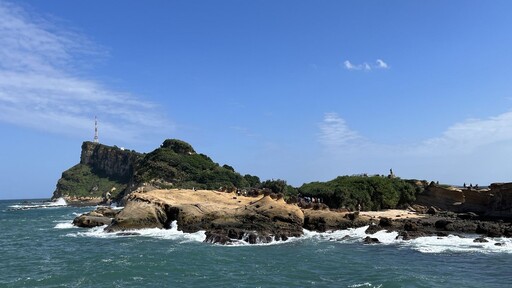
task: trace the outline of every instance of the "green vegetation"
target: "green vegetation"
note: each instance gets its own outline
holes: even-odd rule
[[[195,154],[193,147],[189,144],[183,141],[175,139],[166,139],[161,146],[161,148],[166,148],[171,150],[179,154]]]
[[[306,184],[299,188],[294,188],[281,179],[261,181],[257,176],[247,174],[243,176],[236,172],[232,166],[226,165],[221,166],[205,155],[196,153],[191,145],[180,140],[172,139],[166,139],[159,148],[147,154],[126,155],[118,148],[84,142],[82,155],[90,155],[81,163],[64,172],[58,183],[54,197],[66,196],[87,197],[101,197],[108,191],[115,189],[112,193],[113,198],[121,197],[131,191],[126,189],[128,183],[133,183],[133,187],[146,183],[162,189],[177,188],[190,188],[216,190],[221,188],[227,190],[232,190],[236,188],[248,190],[249,194],[256,195],[264,190],[276,194],[281,194],[287,202],[291,203],[299,201],[299,196],[321,198],[322,202],[333,208],[340,208],[345,207],[355,210],[360,203],[363,209],[372,210],[401,207],[415,200],[415,196],[423,191],[427,185],[426,181],[406,180],[376,176],[342,176],[327,182],[314,182]]]
[[[248,185],[248,187],[257,187],[259,186],[261,182],[259,177],[248,174],[247,174],[243,176],[246,181],[247,181]]]
[[[406,181],[399,178],[391,178],[379,176],[341,176],[327,182],[314,182],[305,184],[299,188],[299,193],[303,196],[315,197],[322,198],[323,202],[332,208],[343,208],[356,209],[359,203],[365,210],[375,210],[395,208],[403,206],[415,200],[416,187],[410,181]]]
[[[111,192],[113,198],[114,197],[128,186],[118,179],[114,179],[99,176],[100,173],[96,173],[90,166],[82,164],[78,164],[63,172],[61,179],[57,182],[57,190],[67,195],[57,195],[60,196],[91,197],[102,197],[104,193],[109,192],[114,188],[116,189]]]
[[[282,194],[284,198],[287,202],[297,202],[298,198],[298,189],[293,187],[292,186],[287,184],[288,183],[284,180],[279,179],[275,180],[267,180],[256,186],[254,187],[257,187],[261,189],[268,189],[272,191],[272,193],[278,194]]]
[[[164,141],[161,147],[146,155],[139,164],[135,174],[135,180],[137,183],[150,182],[156,180],[160,181],[162,188],[178,187],[183,188],[218,189],[221,187],[228,189],[248,187],[251,185],[248,180],[252,182],[259,181],[259,178],[250,175],[242,176],[234,171],[233,167],[228,165],[220,166],[204,154],[196,154],[193,148],[187,143],[179,140],[169,139]]]

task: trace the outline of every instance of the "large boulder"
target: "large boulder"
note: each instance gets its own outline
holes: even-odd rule
[[[80,227],[86,228],[90,228],[99,226],[110,225],[112,221],[112,219],[108,217],[89,216],[87,215],[80,215],[73,220],[73,225]]]
[[[109,207],[98,207],[96,210],[83,214],[77,217],[73,221],[73,225],[80,227],[86,228],[90,228],[99,226],[110,225],[113,219],[116,215],[119,212]]]
[[[163,228],[169,225],[167,215],[160,205],[141,201],[128,201],[123,209],[118,213],[112,222],[106,229],[107,232],[111,232],[147,228]]]

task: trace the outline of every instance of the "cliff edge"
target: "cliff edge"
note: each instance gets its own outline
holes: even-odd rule
[[[58,181],[52,199],[63,197],[70,203],[74,203],[97,204],[103,201],[108,193],[112,199],[117,196],[125,190],[130,182],[137,162],[142,159],[143,155],[134,151],[127,150],[113,146],[109,146],[97,143],[87,141],[82,144],[80,163],[63,172],[61,177]]]

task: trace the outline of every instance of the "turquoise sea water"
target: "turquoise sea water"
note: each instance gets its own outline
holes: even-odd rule
[[[70,222],[77,214],[89,211],[93,207],[50,207],[22,210],[17,208],[41,204],[18,201],[0,201],[0,287],[512,287],[512,241],[508,239],[490,239],[489,243],[473,243],[471,238],[450,237],[441,239],[434,237],[423,238],[411,242],[395,241],[392,233],[379,232],[375,235],[386,244],[366,245],[360,243],[365,229],[320,234],[308,232],[302,238],[272,245],[246,246],[224,246],[202,243],[203,233],[183,234],[175,229],[167,230],[150,229],[142,231],[141,236],[118,236],[104,233],[99,229],[86,229],[73,227]]]

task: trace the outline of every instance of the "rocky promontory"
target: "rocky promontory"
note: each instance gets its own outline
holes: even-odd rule
[[[123,194],[130,184],[137,162],[142,158],[142,154],[114,146],[109,146],[97,143],[87,141],[82,144],[82,148],[80,158],[80,162],[76,165],[63,172],[61,177],[58,181],[52,199],[64,198],[68,204],[77,205],[95,205],[106,202],[109,199]]]
[[[484,237],[512,237],[512,227],[510,223],[479,220],[476,214],[438,211],[432,207],[424,214],[413,209],[405,210],[365,211],[358,212],[338,211],[327,209],[303,209],[294,204],[288,204],[281,198],[273,198],[268,195],[257,197],[240,196],[234,193],[205,190],[171,189],[132,193],[126,199],[126,205],[120,212],[102,206],[96,210],[77,217],[74,221],[75,225],[86,228],[108,225],[104,231],[114,233],[137,233],[132,230],[148,228],[171,229],[171,223],[176,222],[179,230],[188,233],[205,231],[206,237],[205,242],[211,243],[228,244],[239,241],[244,241],[251,244],[272,242],[302,236],[304,229],[321,232],[368,226],[366,233],[370,235],[381,230],[396,231],[401,239],[406,240],[424,236],[439,236],[471,234],[480,234]],[[375,243],[376,240],[370,237],[367,243]],[[422,208],[416,205],[417,210]]]
[[[496,183],[482,189],[475,187],[453,187],[423,180],[402,180],[391,171],[389,175],[362,175],[342,176],[326,182],[310,182],[296,188],[289,185],[283,179],[262,181],[256,176],[238,174],[233,167],[216,163],[206,155],[196,152],[190,144],[176,139],[167,139],[155,150],[143,154],[117,147],[90,142],[83,142],[80,163],[64,171],[52,198],[64,197],[68,203],[75,205],[89,205],[117,203],[125,207],[120,211],[101,208],[76,218],[74,224],[81,227],[93,227],[107,225],[106,231],[116,233],[135,233],[122,231],[147,228],[169,229],[175,221],[179,230],[188,233],[205,231],[207,242],[227,244],[239,241],[251,243],[265,243],[301,236],[304,229],[321,232],[368,226],[368,234],[381,230],[396,231],[403,240],[423,236],[474,233],[491,237],[512,236],[512,183]],[[367,243],[375,243],[370,236]]]
[[[302,210],[296,205],[289,205],[282,199],[273,199],[268,195],[258,198],[238,196],[234,193],[200,190],[170,189],[172,190],[155,190],[145,193],[132,193],[127,197],[124,209],[116,215],[111,224],[105,230],[109,232],[113,232],[144,228],[170,228],[172,222],[177,221],[178,228],[184,232],[191,233],[202,230],[206,232],[208,242],[225,244],[237,240],[244,240],[250,243],[261,242],[265,243],[275,240],[285,240],[289,237],[301,236],[304,218]]]

